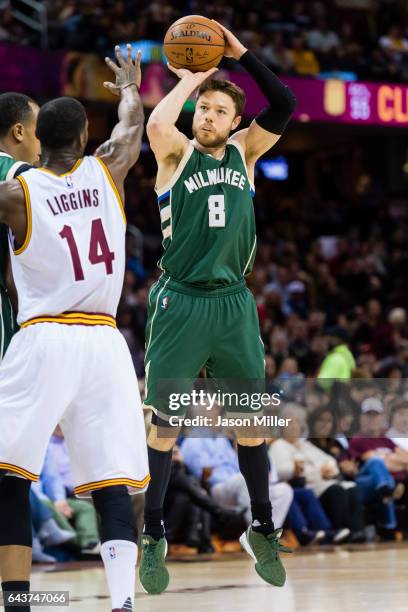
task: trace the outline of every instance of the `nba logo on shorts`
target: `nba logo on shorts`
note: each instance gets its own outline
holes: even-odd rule
[[[74,186],[73,182],[72,177],[71,175],[65,177],[66,184],[68,188],[72,189]]]
[[[114,546],[110,547],[109,548],[109,555],[110,559],[115,559],[116,557],[116,551]]]
[[[168,296],[164,296],[166,297],[163,297],[161,307],[163,310],[167,310],[168,308],[169,300]]]

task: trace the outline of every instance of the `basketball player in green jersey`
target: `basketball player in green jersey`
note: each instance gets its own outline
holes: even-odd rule
[[[8,180],[16,177],[38,161],[40,152],[40,144],[35,135],[35,130],[39,108],[37,104],[28,96],[18,93],[9,92],[0,95],[0,181]],[[9,260],[8,251],[8,228],[0,223],[0,362],[1,362],[12,337],[17,330],[15,318],[7,289],[8,266]]]
[[[194,74],[187,70],[170,68],[181,80],[154,110],[147,124],[147,132],[158,166],[156,187],[162,226],[164,253],[159,263],[163,275],[150,291],[146,341],[146,406],[153,409],[152,426],[148,442],[151,482],[145,497],[145,526],[142,541],[142,557],[139,574],[143,588],[150,593],[160,593],[168,587],[169,575],[164,563],[167,547],[164,531],[162,509],[171,467],[171,450],[178,432],[160,437],[156,427],[169,425],[170,406],[160,396],[158,383],[162,379],[195,379],[204,365],[209,376],[218,379],[264,379],[264,356],[255,301],[245,284],[245,276],[251,272],[256,250],[255,220],[252,201],[255,162],[278,142],[295,108],[296,102],[290,90],[227,30],[223,28],[226,41],[225,55],[239,61],[261,89],[269,104],[247,128],[230,135],[239,126],[245,103],[244,92],[232,83],[210,78],[215,70]],[[253,522],[241,538],[242,545],[255,560],[257,573],[268,583],[282,587],[286,577],[278,552],[286,550],[278,543],[282,531],[274,528],[268,485],[269,465],[265,440],[238,437],[238,460],[250,494]],[[193,124],[194,139],[190,141],[174,126],[185,103],[197,87],[198,92]]]

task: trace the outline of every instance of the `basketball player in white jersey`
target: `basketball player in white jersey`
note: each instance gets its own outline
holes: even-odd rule
[[[13,339],[0,369],[0,568],[3,592],[28,592],[31,563],[31,517],[28,497],[30,482],[38,480],[49,439],[57,424],[61,423],[70,452],[77,496],[92,497],[101,518],[101,550],[114,610],[133,610],[137,542],[129,494],[145,491],[149,480],[144,421],[136,376],[125,340],[116,328],[115,317],[124,278],[126,221],[123,205],[123,181],[140,154],[144,116],[139,90],[141,80],[140,53],[134,63],[129,44],[126,59],[116,47],[118,65],[109,59],[105,60],[116,75],[116,83],[105,83],[106,87],[120,96],[119,119],[109,141],[100,147],[94,156],[83,156],[88,136],[88,124],[84,107],[73,98],[60,98],[44,104],[39,113],[36,133],[41,143],[43,168],[28,170],[23,176],[0,185],[0,221],[10,227],[12,269],[19,297],[18,321],[21,329]],[[10,612],[6,595],[5,610]],[[28,611],[28,604],[18,609]]]

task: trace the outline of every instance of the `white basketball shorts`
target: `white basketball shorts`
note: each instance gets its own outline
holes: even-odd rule
[[[101,325],[84,326],[53,323],[39,323],[21,330],[14,336],[0,368],[0,469],[35,481],[39,478],[50,437],[57,425],[61,425],[70,453],[76,496],[91,497],[91,491],[113,485],[127,485],[130,493],[143,492],[147,487],[149,479],[146,438],[142,407],[136,375],[126,341],[117,329]]]

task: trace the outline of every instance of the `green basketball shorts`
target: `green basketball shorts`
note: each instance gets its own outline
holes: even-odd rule
[[[2,360],[14,334],[15,334],[18,329],[14,314],[8,294],[1,286],[0,289],[0,364]]]
[[[208,378],[220,380],[236,381],[240,387],[245,386],[245,381],[263,381],[265,376],[264,346],[260,336],[259,322],[255,300],[244,280],[216,289],[195,288],[164,275],[152,286],[149,297],[145,360],[146,380],[146,393],[145,406],[152,409],[157,416],[165,420],[174,415],[183,416],[183,408],[170,410],[168,397],[163,391],[165,381],[180,382],[177,390],[181,393],[191,391],[192,381],[198,377],[201,369],[205,367]]]

